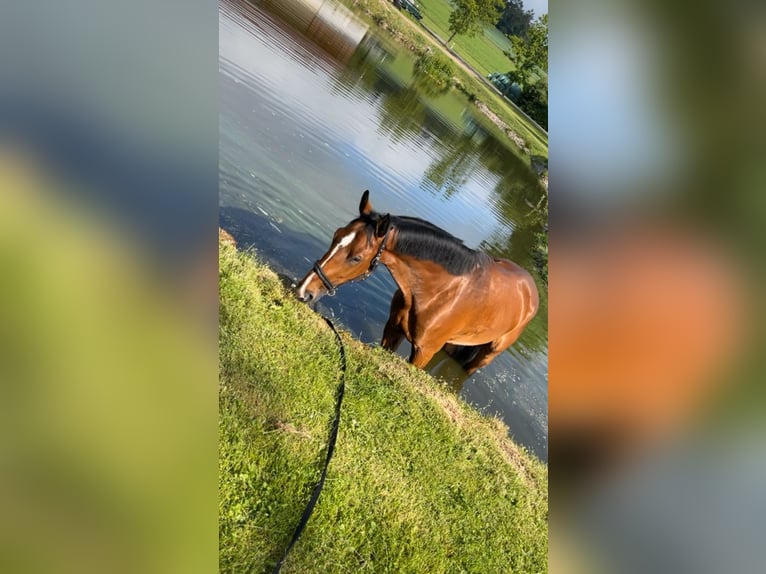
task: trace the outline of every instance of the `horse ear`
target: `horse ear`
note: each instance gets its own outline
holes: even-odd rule
[[[359,209],[360,215],[369,215],[373,210],[371,202],[369,200],[369,190],[365,190],[362,196],[360,203]]]
[[[375,233],[377,237],[383,237],[387,232],[389,228],[391,223],[390,214],[387,214],[377,219]]]

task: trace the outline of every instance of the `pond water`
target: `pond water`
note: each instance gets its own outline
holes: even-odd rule
[[[541,310],[514,347],[469,379],[444,352],[435,357],[428,369],[483,413],[499,415],[507,424],[513,439],[547,462],[547,294],[536,272],[532,249],[544,223],[535,208],[543,191],[527,160],[515,152],[500,132],[480,115],[473,114],[465,97],[453,91],[439,95],[413,72],[413,56],[375,36],[362,20],[341,27],[355,33],[338,36],[336,47],[327,25],[319,33],[288,24],[264,2],[260,6],[234,0],[219,3],[220,155],[220,226],[232,233],[241,247],[251,247],[288,282],[299,280],[328,248],[334,230],[357,216],[360,196],[368,188],[376,211],[425,218],[464,240],[467,245],[513,260],[533,272],[541,292]],[[321,299],[318,309],[334,317],[364,343],[379,343],[396,283],[382,266],[369,280],[341,287],[335,297]],[[398,353],[410,356],[406,340]]]

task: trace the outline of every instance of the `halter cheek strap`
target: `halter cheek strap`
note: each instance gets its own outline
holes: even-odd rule
[[[394,225],[389,225],[389,227],[375,255],[371,261],[367,271],[363,275],[351,281],[360,281],[366,279],[372,274],[379,264],[390,233]],[[328,291],[328,296],[334,296],[336,291],[336,287],[324,273],[320,265],[320,260],[314,261],[313,270]]]
[[[366,279],[376,268],[379,264],[384,250],[390,233],[394,225],[389,225],[389,226],[379,247],[377,252],[371,261],[367,272],[364,274],[363,279]]]

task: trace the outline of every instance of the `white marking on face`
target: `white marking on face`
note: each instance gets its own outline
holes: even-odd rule
[[[338,251],[340,249],[349,245],[353,240],[357,232],[353,232],[341,238],[341,239],[327,256],[319,262],[319,267],[322,268]],[[303,298],[308,285],[316,273],[312,270],[306,277],[298,289],[297,292],[298,297]]]
[[[299,287],[297,291],[297,296],[302,299],[305,295],[305,291],[314,275],[316,275],[313,269],[306,277],[302,284]]]
[[[356,232],[352,232],[341,239],[327,256],[318,264],[321,269],[338,251],[340,249],[349,245],[353,240],[355,238]]]

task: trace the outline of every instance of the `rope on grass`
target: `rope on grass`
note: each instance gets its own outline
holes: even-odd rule
[[[328,467],[334,451],[339,428],[342,402],[345,390],[345,376],[347,364],[344,344],[338,332],[330,319],[322,315],[322,317],[334,333],[339,348],[340,360],[340,380],[336,393],[336,399],[334,415],[329,435],[327,451],[324,464],[319,481],[318,481],[295,529],[292,537],[280,560],[273,569],[272,574],[278,574],[290,551],[301,535],[312,514],[324,485]]]

